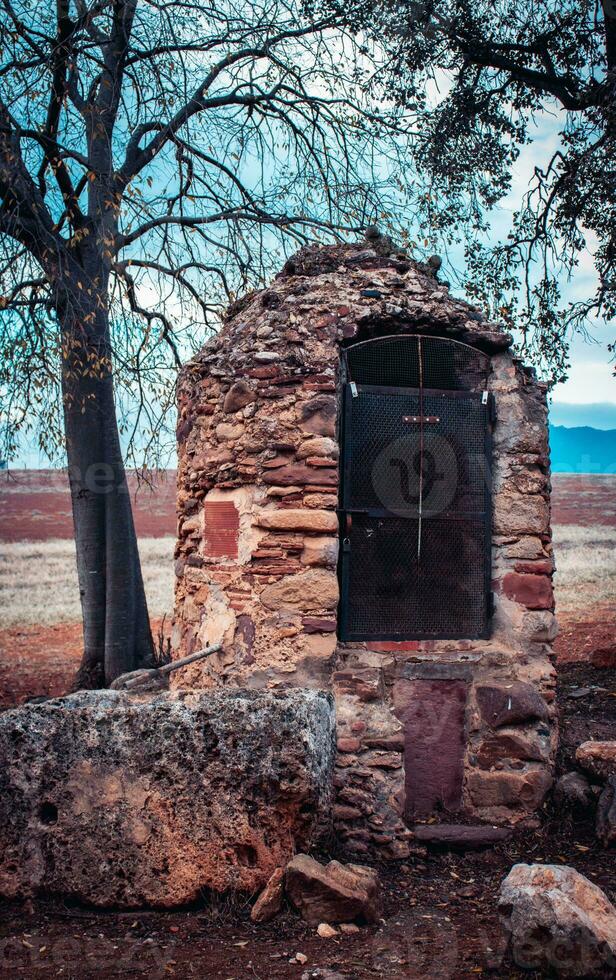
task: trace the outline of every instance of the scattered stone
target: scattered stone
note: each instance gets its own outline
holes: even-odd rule
[[[585,776],[577,772],[569,772],[560,777],[555,784],[553,798],[554,803],[557,807],[585,809],[593,803],[593,793],[590,784]]]
[[[255,923],[264,923],[269,921],[275,917],[281,909],[283,897],[284,868],[280,867],[273,872],[264,889],[258,897],[251,910],[250,918]]]
[[[616,775],[609,776],[606,784],[599,798],[597,809],[596,826],[597,836],[606,847],[616,843]]]
[[[233,889],[255,892],[265,886],[274,868],[284,865],[298,848],[310,847],[327,828],[334,754],[334,713],[331,697],[319,691],[293,689],[280,693],[245,690],[168,693],[137,698],[120,691],[88,691],[4,712],[0,720],[0,894],[12,899],[40,895],[64,896],[99,907],[175,907],[197,900],[205,888],[223,892]]]
[[[359,927],[354,923],[342,923],[338,926],[340,931],[345,934],[356,934],[361,931]]]
[[[325,867],[306,854],[298,854],[287,865],[285,877],[285,889],[288,897],[309,925],[317,925],[322,921],[347,922],[357,919],[367,922],[375,922],[378,918],[380,888],[377,873],[369,868],[355,864],[343,865],[337,861],[330,861]]]
[[[295,960],[302,965],[304,965],[308,962],[308,958],[305,954],[301,952],[297,952],[295,955]]]
[[[581,744],[576,751],[576,760],[583,769],[598,779],[605,780],[611,775],[616,773],[616,740],[606,741],[596,741],[590,740]]]
[[[431,825],[416,825],[413,829],[416,840],[433,846],[464,850],[479,850],[509,839],[512,833],[510,828],[495,827],[486,825],[457,825],[433,824]]]
[[[322,938],[332,938],[339,934],[336,929],[326,922],[323,922],[318,925],[317,930],[317,934]]]
[[[572,868],[561,866],[516,864],[501,885],[498,906],[502,925],[508,938],[514,962],[523,969],[554,970],[560,977],[584,977],[613,976],[616,969],[616,909],[599,888]]]
[[[606,647],[598,648],[592,651],[590,655],[589,660],[592,666],[598,668],[616,668],[616,643]]]

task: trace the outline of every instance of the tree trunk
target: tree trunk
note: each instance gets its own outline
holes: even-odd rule
[[[83,624],[84,651],[76,682],[79,689],[106,686],[122,673],[153,664],[153,645],[128,488],[121,450],[114,401],[107,312],[101,308],[84,311],[82,298],[75,302],[68,301],[59,311],[63,343],[62,378],[66,442]]]

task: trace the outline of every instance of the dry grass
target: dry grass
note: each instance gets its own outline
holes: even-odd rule
[[[574,525],[556,525],[553,530],[557,572],[555,578],[557,608],[574,610],[590,606],[597,601],[616,600],[616,527],[603,526],[585,527]]]
[[[25,542],[3,545],[0,555],[0,627],[80,621],[80,610],[75,563],[74,543],[68,539],[43,542]],[[599,601],[616,600],[616,528],[602,526],[588,527],[563,525],[554,527],[554,540],[557,566],[555,585],[559,609],[581,609]],[[150,615],[157,617],[171,613],[173,604],[173,537],[145,538],[140,540],[140,552]]]
[[[0,628],[21,625],[80,621],[81,614],[75,560],[75,546],[72,540],[53,540],[44,542],[22,542],[2,545],[0,553]],[[171,613],[173,606],[173,558],[174,538],[170,536],[159,538],[143,538],[139,543],[145,587],[150,615],[156,617]]]

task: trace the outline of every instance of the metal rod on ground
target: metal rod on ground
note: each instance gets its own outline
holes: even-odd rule
[[[162,678],[174,671],[220,651],[223,644],[218,643],[196,652],[188,656],[162,666],[158,668],[142,669],[124,674],[115,679],[110,686],[112,690],[132,690],[154,684]]]
[[[159,674],[167,674],[177,669],[201,659],[206,656],[220,651],[222,647],[222,643],[218,643],[180,659],[169,663],[157,668]]]

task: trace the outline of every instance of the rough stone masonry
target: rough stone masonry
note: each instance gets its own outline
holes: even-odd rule
[[[178,531],[173,646],[177,658],[216,641],[223,643],[220,654],[183,672],[182,686],[281,689],[295,687],[332,689],[336,700],[338,743],[335,818],[337,838],[350,854],[401,858],[409,853],[413,820],[431,818],[513,824],[530,820],[550,788],[556,733],[551,645],[556,629],[553,608],[546,389],[511,351],[511,337],[465,302],[454,299],[429,265],[413,262],[383,238],[375,243],[304,248],[288,262],[271,285],[236,302],[228,310],[224,327],[181,372],[178,393]],[[391,334],[437,336],[464,343],[490,356],[488,386],[495,400],[492,483],[492,574],[495,605],[489,639],[343,643],[337,638],[339,523],[340,350],[345,344]]]

